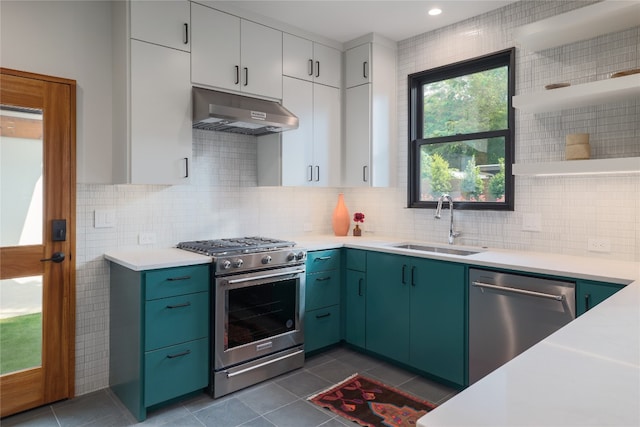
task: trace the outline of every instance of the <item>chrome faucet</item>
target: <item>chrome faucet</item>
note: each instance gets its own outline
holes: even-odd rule
[[[435,219],[441,219],[441,213],[443,202],[445,199],[449,202],[450,218],[450,224],[449,235],[448,240],[449,244],[454,244],[454,238],[460,236],[461,233],[454,231],[453,220],[453,200],[449,194],[443,194],[438,200],[438,202],[435,215]]]

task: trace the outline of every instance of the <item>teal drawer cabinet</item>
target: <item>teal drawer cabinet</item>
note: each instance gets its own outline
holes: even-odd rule
[[[110,363],[109,384],[114,393],[139,421],[145,420],[148,408],[172,399],[204,388],[208,385],[209,343],[209,264],[144,271],[133,271],[115,263],[111,263],[110,304]]]
[[[305,291],[305,352],[310,352],[340,342],[340,301],[341,279],[341,253],[339,249],[334,250],[314,251],[307,253]]]
[[[367,252],[362,250],[352,249],[346,249],[345,255],[346,259],[345,287],[344,292],[344,299],[345,303],[343,308],[345,341],[348,343],[361,348],[366,348],[366,266]]]
[[[576,315],[580,316],[624,287],[624,285],[612,284],[612,283],[578,280],[576,283]]]
[[[466,372],[465,359],[466,290],[465,281],[466,274],[464,265],[434,260],[373,252],[369,252],[367,256],[366,289],[366,349],[459,385],[464,385]]]

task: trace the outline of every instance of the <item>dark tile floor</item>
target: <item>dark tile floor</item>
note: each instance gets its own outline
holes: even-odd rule
[[[339,347],[309,358],[303,368],[221,398],[214,400],[204,393],[149,413],[146,421],[138,423],[109,389],[105,389],[6,418],[1,421],[2,426],[74,427],[87,426],[128,426],[140,424],[157,426],[264,427],[335,427],[354,426],[355,424],[307,401],[306,397],[321,391],[355,373],[364,374],[434,403],[439,404],[456,394],[455,390],[378,360],[345,348]]]

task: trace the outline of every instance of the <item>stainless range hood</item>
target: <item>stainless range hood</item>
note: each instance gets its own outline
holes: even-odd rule
[[[298,128],[298,118],[284,107],[276,102],[200,88],[193,87],[193,128],[244,134],[258,136],[286,131]]]

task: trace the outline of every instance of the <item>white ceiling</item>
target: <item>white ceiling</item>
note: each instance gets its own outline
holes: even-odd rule
[[[246,10],[293,26],[315,34],[343,43],[369,33],[374,32],[394,41],[398,41],[470,18],[504,6],[517,0],[440,0],[380,1],[358,0],[343,1],[331,0],[293,0],[283,1],[260,0],[210,1],[211,2]],[[443,11],[441,15],[433,17],[427,14],[428,10],[436,6]]]

